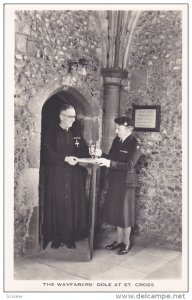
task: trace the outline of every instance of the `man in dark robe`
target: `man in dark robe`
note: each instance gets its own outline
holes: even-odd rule
[[[77,158],[82,157],[89,157],[89,150],[80,132],[75,131],[73,128],[73,124],[76,118],[76,112],[73,106],[65,103],[61,108],[59,113],[60,123],[57,127],[46,133],[43,143],[43,150],[45,175],[43,221],[43,249],[45,249],[49,242],[52,241],[51,247],[57,249],[61,244],[61,242],[65,242],[68,248],[76,248],[75,240],[85,238],[87,235],[87,206],[85,185],[86,179],[86,169],[79,165],[78,166]]]

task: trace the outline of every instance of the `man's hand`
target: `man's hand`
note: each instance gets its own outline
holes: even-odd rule
[[[98,158],[98,162],[97,162],[100,166],[104,166],[109,167],[110,165],[110,160],[108,159],[102,158]]]
[[[65,158],[65,162],[69,163],[71,165],[76,165],[78,162],[78,158],[73,156],[66,156]]]

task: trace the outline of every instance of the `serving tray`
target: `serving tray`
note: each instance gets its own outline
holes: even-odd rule
[[[98,162],[98,158],[77,158],[79,163],[84,163],[97,164]]]

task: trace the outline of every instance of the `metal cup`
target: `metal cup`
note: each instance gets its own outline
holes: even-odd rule
[[[89,153],[93,159],[94,157],[95,159],[95,155],[94,155],[96,148],[96,143],[91,143],[91,145],[89,147]]]

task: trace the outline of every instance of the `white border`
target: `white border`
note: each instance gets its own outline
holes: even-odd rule
[[[4,162],[5,166],[4,173],[4,183],[5,195],[4,202],[5,212],[4,216],[5,236],[5,263],[6,267],[5,272],[5,281],[8,286],[12,286],[12,291],[44,291],[46,290],[41,288],[41,281],[15,281],[12,275],[13,273],[13,217],[13,188],[14,184],[13,179],[14,171],[13,167],[14,159],[14,107],[13,103],[14,95],[14,49],[15,45],[14,40],[14,11],[17,10],[28,9],[43,10],[47,9],[54,10],[68,9],[81,10],[94,10],[98,9],[102,10],[109,9],[115,10],[120,8],[120,4],[114,4],[110,3],[109,6],[94,4],[77,4],[73,6],[66,4],[46,4],[9,4],[5,9],[5,31],[6,33],[4,43],[5,41],[4,59],[5,63],[4,82],[4,91],[5,95],[4,100],[4,115],[5,123],[4,127],[5,131],[4,140],[4,145],[5,149],[4,154]],[[179,281],[173,281],[167,280],[158,282],[158,286],[154,291],[182,291],[186,290],[187,274],[187,253],[188,237],[186,233],[188,232],[188,221],[186,216],[188,215],[188,207],[187,202],[188,196],[187,191],[188,187],[187,184],[188,180],[186,171],[188,167],[187,150],[187,145],[188,135],[187,137],[188,120],[186,116],[188,115],[187,98],[187,82],[188,84],[187,71],[188,59],[187,55],[183,55],[183,117],[183,126],[182,131],[183,135],[183,139],[182,143],[183,147],[183,200],[184,206],[182,219],[183,221],[183,244],[184,248],[183,263],[184,268],[183,277],[183,282]],[[138,10],[162,10],[176,9],[181,10],[178,6],[179,2],[175,2],[169,5],[165,3],[157,4],[151,3],[144,4],[126,4],[123,8],[121,4],[121,9]],[[186,40],[188,38],[185,31],[183,35],[183,53],[187,53],[187,48],[188,46]],[[187,11],[184,9],[183,26],[187,29]],[[139,289],[134,291],[139,293]],[[154,290],[150,289],[151,292]]]

